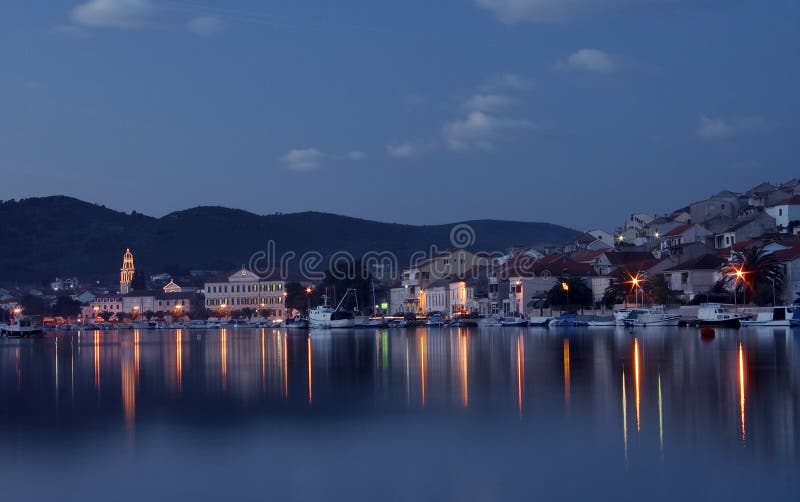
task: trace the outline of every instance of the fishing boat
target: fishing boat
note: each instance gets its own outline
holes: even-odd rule
[[[681,319],[680,315],[667,313],[662,311],[658,311],[651,309],[633,309],[624,320],[624,325],[630,327],[663,326],[678,326]]]
[[[800,326],[800,307],[796,306],[776,306],[766,312],[759,312],[754,320],[741,320],[741,326],[747,326],[783,327],[791,327]]]
[[[42,335],[44,330],[41,316],[34,316],[16,315],[10,320],[8,324],[0,325],[0,334],[8,336],[12,336],[19,337],[23,336]]]
[[[700,326],[739,327],[742,321],[748,319],[745,315],[730,311],[727,307],[721,304],[704,304],[699,307],[696,324]]]
[[[344,310],[342,306],[350,293],[356,291],[349,288],[335,308],[327,304],[328,298],[327,294],[323,295],[323,305],[316,307],[310,311],[309,320],[309,326],[312,328],[333,329],[344,328],[353,328],[355,323],[354,316],[352,312]]]

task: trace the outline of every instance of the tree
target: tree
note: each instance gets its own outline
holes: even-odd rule
[[[547,299],[550,304],[562,307],[577,306],[583,307],[592,305],[593,301],[593,296],[591,288],[581,279],[576,277],[563,278],[563,277],[558,279],[556,284],[547,292]],[[563,285],[567,286],[566,290]]]
[[[145,275],[143,270],[137,268],[134,272],[130,287],[132,291],[145,291],[147,288]]]
[[[723,270],[723,278],[736,295],[742,292],[744,301],[748,298],[758,305],[765,305],[772,304],[774,298],[777,302],[777,297],[783,289],[785,277],[785,270],[782,264],[778,262],[772,253],[766,251],[764,247],[755,246],[743,252],[733,251],[729,263]]]
[[[308,303],[307,294],[303,285],[297,282],[288,282],[285,286],[285,292],[287,293],[286,300],[286,309],[295,309],[301,311],[306,310]]]
[[[41,297],[30,295],[25,295],[20,301],[20,305],[23,309],[23,313],[29,315],[45,315],[47,310],[47,306]]]
[[[75,317],[79,315],[81,311],[81,304],[78,300],[73,300],[70,296],[62,295],[57,298],[55,303],[52,308],[53,315],[63,317]]]
[[[652,294],[654,302],[661,305],[669,305],[674,296],[669,283],[663,274],[658,274],[651,281]]]

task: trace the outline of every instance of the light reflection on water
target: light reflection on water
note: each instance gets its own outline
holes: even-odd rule
[[[673,328],[573,330],[519,329],[422,329],[293,334],[277,329],[180,330],[58,333],[31,340],[0,339],[1,445],[14,446],[0,457],[0,467],[42,460],[34,454],[43,448],[38,439],[42,432],[55,437],[46,447],[80,456],[82,438],[134,462],[112,447],[117,436],[136,444],[136,460],[156,464],[174,458],[149,446],[155,430],[181,432],[185,441],[218,437],[247,442],[280,429],[288,434],[268,443],[279,451],[319,451],[320,458],[337,457],[316,434],[333,426],[352,451],[338,460],[356,470],[367,462],[367,447],[360,445],[364,434],[381,432],[371,440],[384,447],[378,458],[401,472],[411,467],[390,453],[402,447],[431,454],[420,462],[448,470],[437,458],[465,461],[454,444],[440,441],[459,430],[460,443],[482,445],[486,458],[504,458],[482,473],[513,495],[526,492],[506,467],[565,459],[567,466],[579,464],[624,478],[630,469],[656,468],[643,474],[685,476],[682,470],[704,458],[715,482],[724,484],[731,469],[747,466],[734,480],[741,483],[772,475],[794,487],[781,473],[797,470],[800,444],[800,356],[794,332],[784,329],[745,329],[719,332],[712,342],[701,341],[695,330]],[[432,484],[448,495],[455,471]],[[542,446],[553,436],[562,439],[557,450]],[[567,469],[563,483],[576,476]],[[427,498],[428,492],[416,493],[413,499]],[[517,447],[534,445],[522,453]]]

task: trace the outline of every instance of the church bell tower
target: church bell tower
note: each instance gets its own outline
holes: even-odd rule
[[[131,285],[135,270],[133,256],[130,249],[126,249],[123,260],[120,277],[120,294],[128,294],[131,290]]]

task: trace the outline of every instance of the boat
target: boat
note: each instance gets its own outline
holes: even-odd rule
[[[513,313],[508,316],[504,316],[500,318],[500,325],[504,327],[519,327],[528,325],[528,320],[523,317],[520,313]]]
[[[323,305],[318,306],[310,311],[309,320],[309,326],[312,328],[333,329],[344,328],[353,328],[355,323],[353,313],[343,309],[342,306],[349,294],[356,290],[348,289],[342,299],[335,308],[327,304],[328,297],[327,294],[323,295]]]
[[[357,328],[365,328],[370,327],[370,317],[365,315],[354,315],[354,321],[353,326]]]
[[[589,327],[617,327],[617,321],[614,315],[610,316],[591,316],[586,319],[586,323],[587,323]]]
[[[445,325],[445,321],[443,315],[440,313],[431,313],[425,323],[426,326],[433,327],[441,327]]]
[[[530,317],[528,322],[528,326],[533,327],[546,327],[556,318],[548,316],[533,316],[535,317]]]
[[[696,324],[699,326],[740,327],[742,321],[747,319],[747,316],[733,312],[725,306],[721,304],[704,304],[699,307],[697,316]]]
[[[633,310],[632,308],[626,308],[619,308],[614,311],[614,316],[616,323],[616,325],[621,326],[625,326],[625,321],[629,315]]]
[[[381,328],[388,327],[388,323],[384,317],[370,317],[368,323],[368,327],[373,328]]]
[[[206,321],[200,320],[193,320],[188,323],[188,328],[191,329],[205,329],[207,326]]]
[[[573,327],[578,325],[578,317],[576,313],[566,313],[550,321],[548,326],[553,327]]]
[[[39,335],[43,334],[44,330],[41,316],[33,316],[17,315],[12,318],[8,324],[0,325],[0,334],[8,336],[12,336],[19,337],[24,336]]]
[[[787,327],[791,327],[800,326],[800,307],[796,306],[777,306],[766,312],[759,312],[754,320],[740,320],[742,326]]]
[[[680,315],[667,313],[662,311],[658,311],[651,309],[633,309],[624,320],[624,325],[630,327],[663,326],[678,326],[681,319]]]
[[[141,320],[137,320],[132,323],[133,329],[155,329],[159,326],[156,321]]]
[[[501,325],[500,321],[501,317],[498,315],[493,314],[491,315],[479,316],[477,323],[478,327],[500,327]]]
[[[295,317],[286,319],[284,326],[288,329],[300,329],[304,330],[309,328],[309,321],[307,318],[300,316]]]
[[[408,321],[403,318],[396,318],[398,319],[393,319],[388,322],[388,327],[391,328],[405,328],[409,326]]]

